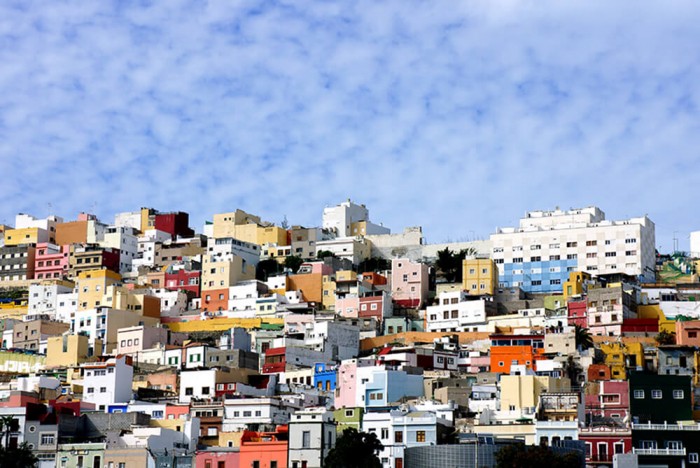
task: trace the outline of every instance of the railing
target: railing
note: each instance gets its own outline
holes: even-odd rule
[[[678,456],[686,456],[686,448],[678,449],[671,449],[667,448],[663,449],[653,448],[633,448],[633,453],[640,455]]]
[[[639,430],[659,430],[682,431],[700,431],[700,423],[690,425],[674,424],[670,424],[666,423],[662,424],[640,423],[632,423],[632,429]]]

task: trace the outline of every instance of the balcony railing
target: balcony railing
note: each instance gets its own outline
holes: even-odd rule
[[[666,456],[686,456],[686,448],[678,449],[674,449],[666,448],[662,449],[656,448],[633,448],[633,453],[640,455]]]
[[[700,431],[700,423],[690,425],[676,424],[670,424],[666,423],[662,424],[640,423],[633,423],[631,427],[635,430],[658,430],[681,431]]]

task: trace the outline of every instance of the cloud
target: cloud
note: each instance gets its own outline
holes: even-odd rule
[[[372,218],[399,231],[403,226],[422,225],[429,241],[488,235],[496,226],[513,225],[526,210],[597,204],[613,219],[648,214],[657,224],[657,243],[667,249],[676,230],[684,246],[686,233],[696,229],[698,187],[695,176],[699,161],[700,32],[697,28],[700,12],[692,2],[679,1],[658,5],[635,2],[473,1],[444,4],[400,0],[385,2],[103,2],[87,5],[59,1],[39,6],[21,2],[0,4],[0,172],[2,176],[0,222],[21,211],[43,216],[50,201],[57,212],[70,219],[79,211],[93,209],[107,221],[117,212],[145,206],[189,211],[197,226],[217,212],[242,208],[279,222],[285,214],[292,224],[319,225],[322,208],[350,197],[369,206]]]

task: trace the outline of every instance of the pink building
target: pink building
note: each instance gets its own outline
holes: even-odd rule
[[[361,360],[355,359],[342,361],[338,370],[335,394],[335,408],[353,407],[357,406],[359,388],[357,372],[359,367],[374,367],[373,361],[368,359]]]
[[[598,392],[585,395],[585,408],[587,421],[594,421],[600,418],[609,418],[620,422],[627,421],[629,413],[629,381],[602,381],[598,382]]]
[[[358,296],[347,296],[342,298],[337,298],[335,302],[335,312],[342,317],[349,318],[358,318],[360,304]]]
[[[700,346],[700,320],[694,320],[690,321],[675,321],[676,341],[676,345],[687,346]]]
[[[392,259],[391,291],[394,302],[404,307],[419,308],[426,302],[429,288],[429,266],[425,264],[402,258],[402,259]]]
[[[206,450],[197,450],[195,458],[195,468],[238,468],[240,463],[239,458],[239,448],[237,447],[226,448],[222,447],[210,447]]]
[[[62,279],[66,271],[69,267],[69,255],[70,245],[59,246],[48,243],[41,243],[36,246],[35,264],[34,268],[35,272],[34,277],[37,279]]]

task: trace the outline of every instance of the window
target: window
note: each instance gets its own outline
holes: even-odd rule
[[[568,254],[567,257],[567,259],[571,260],[573,259],[577,259],[577,254]]]
[[[597,253],[593,252],[594,253],[588,253],[586,254],[586,258],[595,258],[597,257]]]
[[[92,387],[88,387],[87,389],[87,393],[89,394],[94,393],[94,388]]]
[[[513,258],[513,263],[521,263],[523,262],[523,258],[521,257],[516,257],[518,258]]]
[[[651,398],[654,399],[662,399],[662,391],[660,390],[651,390]]]
[[[426,432],[424,431],[417,431],[416,434],[416,442],[425,442]]]
[[[699,457],[698,453],[688,453],[689,463],[699,463]]]
[[[569,248],[572,248],[577,247],[577,242],[567,242],[566,246]]]
[[[532,250],[539,250],[541,249],[541,245],[531,245],[530,248]]]
[[[403,441],[403,431],[395,431],[394,437],[395,443],[402,443]]]
[[[684,391],[682,390],[673,390],[673,398],[676,399],[683,399],[684,397]]]
[[[629,239],[625,239],[625,243],[630,244],[636,243],[637,241],[637,239],[633,238],[627,238]]]
[[[637,399],[644,399],[645,397],[644,390],[634,390],[633,395],[634,398]]]
[[[550,285],[557,285],[561,284],[561,280],[559,279],[553,279],[555,280],[550,280]]]
[[[310,431],[303,431],[302,434],[302,448],[310,448]]]
[[[628,256],[634,256],[636,255],[636,251],[632,250],[628,251],[625,251],[625,255]]]
[[[530,261],[533,262],[540,262],[541,260],[541,256],[534,256],[530,258]]]
[[[201,392],[204,395],[208,395],[210,393],[210,389],[207,385],[207,387],[202,387]]]
[[[41,442],[40,440],[41,445],[50,445],[54,444],[55,439],[55,435],[53,434],[41,434]]]
[[[605,257],[614,257],[616,256],[616,252],[612,251],[614,252],[605,252]]]
[[[193,387],[186,387],[185,390],[185,395],[189,396],[193,395]]]
[[[381,428],[381,439],[388,439],[389,433],[389,432],[388,428]]]
[[[560,260],[560,255],[550,255],[549,258],[550,261],[556,261]]]

